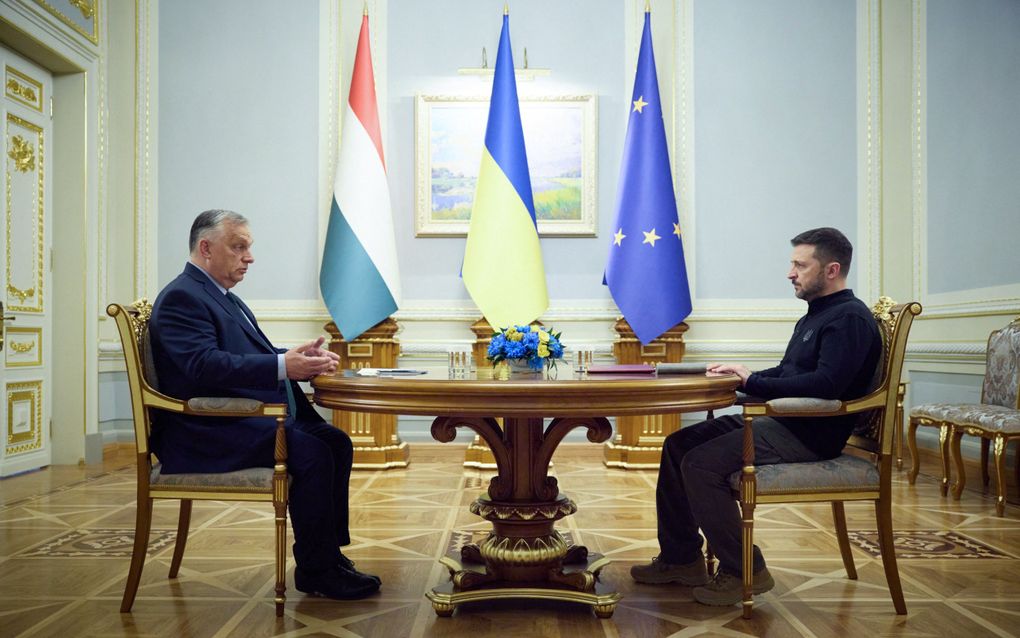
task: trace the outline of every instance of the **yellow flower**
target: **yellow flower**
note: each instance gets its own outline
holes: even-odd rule
[[[548,343],[550,337],[549,333],[543,330],[539,329],[538,331],[539,341],[544,344]],[[541,355],[544,356],[546,355]]]
[[[519,332],[513,326],[506,331],[506,336],[507,340],[512,341],[521,341],[523,338],[523,334]]]
[[[544,358],[549,356],[550,352],[548,346],[544,343],[540,343],[537,349],[537,353],[540,358]]]

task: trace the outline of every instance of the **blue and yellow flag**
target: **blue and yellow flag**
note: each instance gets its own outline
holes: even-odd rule
[[[462,275],[467,290],[489,323],[495,328],[529,324],[548,308],[548,297],[519,108],[509,34],[508,15],[504,15],[495,68],[484,146],[466,243]]]
[[[614,300],[640,341],[645,345],[685,319],[691,312],[691,301],[676,202],[673,187],[650,31],[650,14],[646,11],[623,156],[612,241],[604,278]]]

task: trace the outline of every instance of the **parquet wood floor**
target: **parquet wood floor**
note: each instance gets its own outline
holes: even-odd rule
[[[845,579],[827,505],[759,507],[755,532],[778,585],[757,601],[754,620],[741,620],[739,608],[712,608],[696,604],[685,586],[642,586],[630,581],[628,569],[655,554],[654,471],[626,472],[604,468],[597,445],[563,445],[554,458],[554,473],[580,510],[558,525],[566,537],[614,559],[601,575],[625,595],[611,620],[597,620],[586,607],[550,602],[512,601],[463,605],[452,618],[437,618],[423,593],[447,577],[437,560],[450,546],[480,533],[488,525],[465,508],[487,484],[489,474],[462,468],[462,446],[414,445],[409,469],[354,473],[352,480],[352,546],[345,551],[364,570],[383,577],[381,594],[360,602],[339,602],[305,597],[295,590],[289,573],[286,616],[278,621],[273,614],[272,512],[269,506],[196,502],[187,551],[179,579],[166,579],[176,524],[176,504],[155,506],[151,551],[132,614],[117,611],[128,566],[134,518],[134,474],[130,455],[119,455],[100,467],[56,467],[0,481],[0,636],[73,637],[143,636],[162,637],[305,636],[374,637],[432,636],[581,638],[626,636],[1007,636],[1020,634],[1020,509],[1012,505],[998,519],[992,498],[969,490],[959,502],[940,497],[935,481],[923,476],[911,487],[901,472],[893,484],[899,563],[909,614],[896,617],[874,549],[873,511],[869,506],[847,505],[860,581]]]

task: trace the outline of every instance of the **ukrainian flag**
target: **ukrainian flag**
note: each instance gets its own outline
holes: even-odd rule
[[[508,17],[505,13],[500,37],[483,152],[466,244],[462,275],[467,290],[489,323],[495,328],[529,324],[548,308],[548,297],[519,108],[509,34]]]

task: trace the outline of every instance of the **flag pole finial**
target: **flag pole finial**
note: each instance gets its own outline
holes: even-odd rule
[[[365,1],[363,5],[363,16],[368,16],[368,7],[367,0],[365,0]]]
[[[509,15],[509,7],[507,2],[505,2],[504,7],[504,15],[507,16]]]

